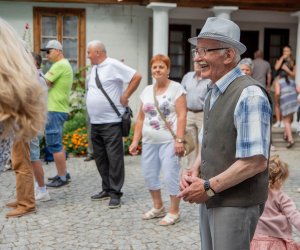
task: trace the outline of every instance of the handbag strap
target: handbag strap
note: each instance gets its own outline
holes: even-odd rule
[[[155,85],[153,85],[153,91],[154,103],[157,110],[159,114],[163,120],[165,122],[166,126],[175,140],[176,140],[177,137],[174,132],[170,127],[170,126],[165,117],[161,111],[159,107],[158,102],[156,96]]]
[[[119,112],[117,108],[108,95],[104,89],[102,85],[98,76],[97,70],[97,66],[96,68],[96,75],[95,79],[97,87],[100,89],[109,102],[112,107],[119,117],[121,117],[121,113]]]

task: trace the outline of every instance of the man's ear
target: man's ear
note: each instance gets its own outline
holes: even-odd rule
[[[232,63],[235,57],[236,53],[236,51],[232,48],[228,48],[230,49],[227,49],[224,55],[224,64],[228,64]]]

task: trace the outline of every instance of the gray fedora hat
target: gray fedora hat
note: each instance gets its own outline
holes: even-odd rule
[[[240,54],[243,54],[246,50],[246,46],[240,42],[240,29],[237,24],[227,19],[215,17],[211,17],[206,20],[206,21],[201,31],[197,37],[194,37],[187,40],[193,45],[197,45],[197,40],[200,39],[209,39],[216,40],[227,43],[231,45],[235,48],[239,50]]]

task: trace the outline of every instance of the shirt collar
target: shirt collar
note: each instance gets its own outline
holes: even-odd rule
[[[215,85],[219,91],[223,94],[227,88],[230,84],[231,83],[237,78],[243,75],[242,71],[240,70],[239,66],[237,66],[234,68],[218,80],[215,84]]]

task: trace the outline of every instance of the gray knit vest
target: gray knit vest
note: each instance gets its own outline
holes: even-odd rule
[[[236,105],[243,90],[248,86],[255,85],[261,88],[266,94],[270,102],[270,97],[263,87],[258,82],[247,76],[242,76],[235,79],[228,87],[224,93],[220,95],[210,110],[209,109],[211,92],[206,100],[204,114],[204,119],[203,136],[201,156],[202,160],[201,167],[201,178],[207,180],[219,174],[224,171],[236,161],[235,155],[236,151],[236,142],[237,132],[234,123],[234,112]],[[217,194],[206,202],[207,208],[222,207],[238,207],[251,206],[264,203],[267,199],[268,181],[268,169],[244,181],[239,184]]]

